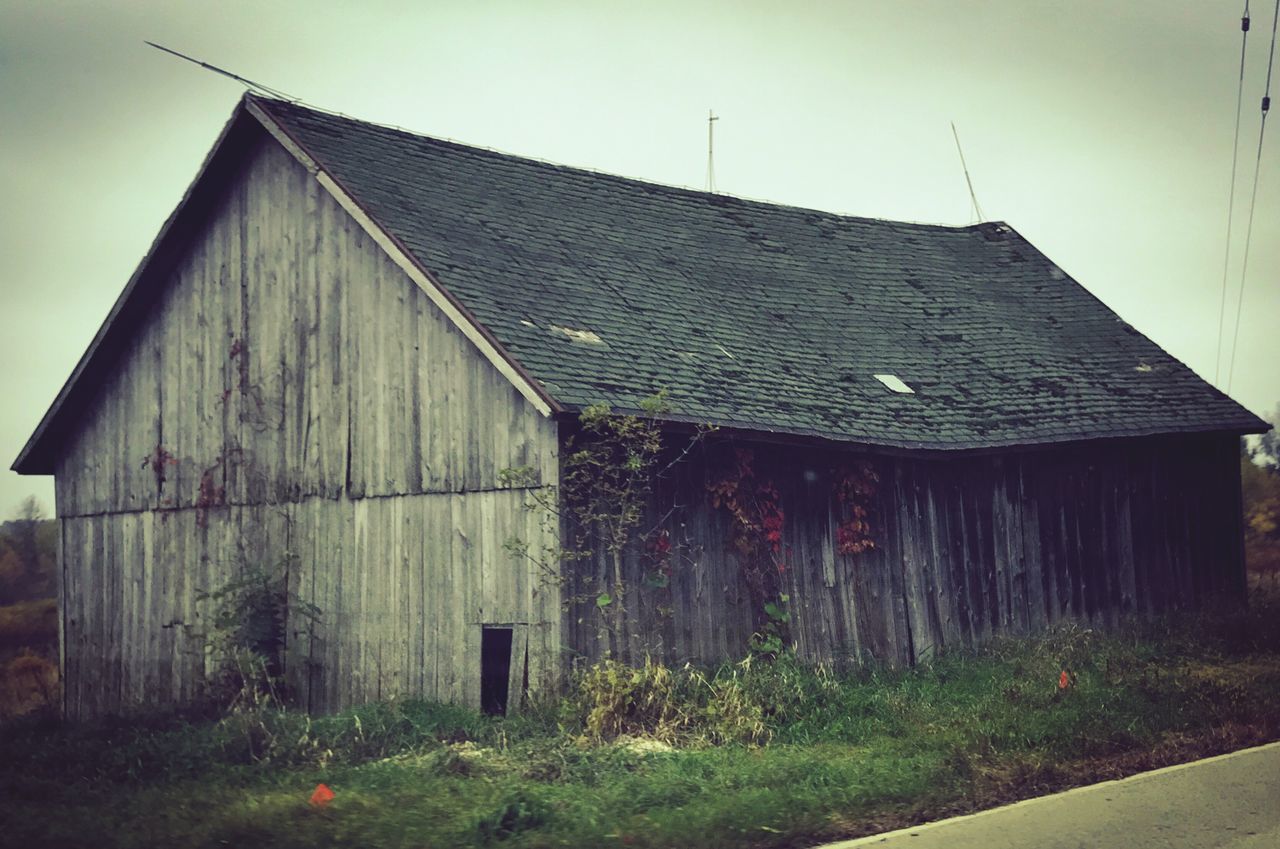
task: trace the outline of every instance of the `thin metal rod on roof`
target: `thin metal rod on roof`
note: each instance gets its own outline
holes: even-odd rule
[[[197,65],[205,69],[227,77],[243,84],[249,88],[263,93],[275,98],[295,102],[300,99],[271,87],[255,82],[224,69],[186,55],[180,52],[149,41],[144,39],[144,43],[157,49]]]
[[[978,223],[982,222],[985,218],[979,206],[961,146],[957,131],[953,120],[951,126],[964,173],[970,196],[973,210]]]
[[[713,130],[714,122],[720,119],[709,109],[708,126],[708,150],[707,171],[706,190],[713,193],[716,191],[715,186],[714,164],[713,157]]]

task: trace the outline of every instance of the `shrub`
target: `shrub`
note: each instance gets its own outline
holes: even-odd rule
[[[0,717],[18,716],[35,712],[51,712],[56,710],[59,702],[59,679],[57,666],[48,659],[29,650],[24,649],[0,668]]]
[[[552,814],[551,809],[545,802],[523,789],[518,789],[505,795],[496,807],[483,813],[477,817],[475,827],[478,836],[482,842],[487,843],[505,840],[527,831],[535,830],[548,822]]]
[[[744,684],[743,664],[725,666],[711,675],[688,665],[675,671],[648,658],[642,667],[633,668],[611,660],[602,661],[581,672],[566,703],[572,717],[578,720],[590,737],[608,740],[625,735],[647,737],[669,743],[702,744],[733,743],[759,744],[769,739],[765,707]]]

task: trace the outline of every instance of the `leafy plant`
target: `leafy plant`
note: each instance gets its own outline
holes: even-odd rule
[[[786,640],[789,630],[791,615],[786,606],[790,596],[784,593],[775,601],[766,602],[763,606],[765,618],[761,628],[752,635],[749,648],[754,654],[777,658],[788,647]]]
[[[558,540],[536,551],[526,540],[511,538],[505,542],[506,550],[535,562],[548,578],[558,581],[562,589],[569,585],[563,564],[600,557],[605,573],[597,580],[586,579],[564,600],[567,605],[588,604],[598,617],[609,656],[622,654],[623,623],[631,589],[624,579],[624,561],[628,546],[638,543],[653,566],[644,580],[652,588],[665,588],[670,582],[673,544],[667,531],[656,527],[641,534],[640,529],[656,479],[660,476],[659,459],[665,447],[661,416],[670,409],[662,392],[642,401],[640,414],[618,414],[605,404],[590,405],[579,413],[577,432],[567,439],[562,455],[560,486],[538,486],[536,471],[529,467],[503,470],[499,476],[504,486],[529,488],[526,508],[540,514],[545,538]],[[684,454],[711,429],[698,428]]]
[[[210,658],[214,671],[215,694],[221,692],[231,709],[262,706],[266,702],[283,703],[285,699],[281,679],[284,669],[290,619],[299,626],[293,636],[310,636],[321,615],[320,608],[288,591],[289,561],[287,557],[281,566],[271,572],[252,566],[217,590],[197,592],[196,600],[211,605],[208,630],[203,634],[206,656]]]
[[[476,832],[481,841],[485,843],[507,840],[524,832],[535,830],[546,823],[551,818],[551,811],[546,804],[526,790],[518,790],[506,795],[494,809],[482,813],[476,820]]]

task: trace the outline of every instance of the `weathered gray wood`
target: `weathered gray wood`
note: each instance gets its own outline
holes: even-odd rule
[[[1125,613],[1199,603],[1219,586],[1233,586],[1241,564],[1229,554],[1236,543],[1212,524],[1231,521],[1230,491],[1233,468],[1223,458],[1222,438],[1204,438],[1056,448],[989,458],[919,460],[877,457],[882,483],[872,510],[877,548],[849,559],[829,555],[838,517],[802,473],[829,460],[830,453],[803,449],[779,450],[762,466],[783,494],[789,566],[783,588],[792,595],[793,636],[801,655],[815,661],[869,652],[891,662],[909,662],[951,647],[984,642],[991,634],[1032,632],[1067,617],[1108,624]],[[749,612],[730,603],[743,588],[723,531],[726,516],[710,507],[704,483],[713,476],[703,459],[689,459],[680,489],[656,492],[649,512],[658,516],[676,506],[671,523],[702,546],[685,573],[674,574],[669,590],[673,617],[664,626],[646,615],[626,627],[644,629],[625,638],[669,662],[713,662],[744,653],[752,626]],[[569,646],[589,659],[601,657],[609,644],[600,637],[598,613],[588,599],[565,616]],[[575,587],[600,568],[598,559],[570,566],[567,580]],[[627,580],[641,580],[640,554],[631,554]]]
[[[543,529],[527,527],[523,491],[497,491],[501,469],[529,465],[549,484],[558,474],[557,425],[538,413],[296,162],[273,144],[264,144],[227,184],[226,195],[170,273],[169,281],[58,464],[58,511],[63,523],[64,672],[68,715],[82,717],[198,698],[213,668],[201,645],[210,609],[197,598],[252,565],[288,565],[290,591],[323,611],[313,634],[301,616],[288,622],[285,665],[286,684],[308,708],[329,712],[368,698],[409,695],[479,704],[479,625],[484,609],[532,628],[531,688],[551,687],[558,679],[559,587],[539,583],[531,563],[514,561],[502,543],[522,529],[541,548]]]
[[[83,430],[69,442],[61,516],[191,506],[199,502],[205,477],[228,503],[276,503],[316,494],[334,498],[346,489],[348,438],[352,462],[351,496],[493,488],[501,469],[531,464],[548,473],[546,442],[520,393],[476,352],[474,347],[285,152],[264,144],[173,272],[147,322],[88,412]]]
[[[528,666],[529,636],[529,626],[525,623],[513,623],[512,628],[512,644],[508,680],[508,690],[507,713],[519,712],[525,705],[525,682]]]

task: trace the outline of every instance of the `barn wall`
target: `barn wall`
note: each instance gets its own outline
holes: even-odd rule
[[[217,508],[204,520],[192,509],[96,515],[63,519],[66,577],[66,707],[71,717],[187,702],[198,696],[211,667],[205,655],[205,635],[211,628],[212,603],[200,600],[201,591],[218,589],[244,573],[246,564],[260,565],[275,574],[287,569],[291,589],[323,611],[316,622],[297,616],[287,629],[286,680],[302,706],[325,712],[393,695],[431,698],[473,705],[479,702],[478,652],[481,622],[523,625],[518,633],[527,641],[531,690],[553,685],[558,637],[556,601],[536,576],[512,563],[502,546],[512,536],[539,541],[540,530],[522,509],[523,491],[491,491],[356,500],[313,498],[281,504]]]
[[[82,716],[191,699],[205,678],[201,632],[207,629],[209,605],[196,599],[249,569],[288,570],[291,590],[323,611],[315,638],[290,646],[287,675],[308,706],[327,711],[397,692],[478,705],[481,623],[514,625],[520,652],[528,643],[532,687],[551,682],[560,621],[554,582],[543,587],[529,564],[517,561],[502,546],[510,535],[537,542],[539,529],[522,530],[524,492],[503,490],[499,472],[508,467],[533,467],[532,487],[556,481],[556,424],[536,412],[300,165],[266,138],[240,174],[226,176],[226,196],[198,233],[58,463],[56,482],[64,550],[67,713]]]
[[[946,648],[980,644],[996,634],[1026,634],[1068,619],[1108,626],[1120,616],[1192,608],[1213,597],[1244,598],[1244,575],[1239,522],[1237,439],[1227,436],[1137,440],[954,459],[873,458],[881,479],[871,509],[876,549],[856,555],[840,555],[833,540],[839,509],[831,493],[831,474],[841,454],[754,444],[758,473],[777,484],[785,513],[783,590],[791,597],[792,635],[802,657],[824,661],[873,657],[899,664],[925,659]],[[570,564],[566,591],[573,602],[565,618],[566,641],[582,659],[599,659],[607,649],[635,661],[649,655],[673,662],[713,662],[744,654],[753,627],[747,592],[727,543],[727,516],[710,506],[706,485],[726,462],[727,450],[697,451],[659,479],[644,528],[665,528],[678,551],[668,588],[646,585],[655,570],[654,554],[637,545],[627,553],[625,634],[613,643],[593,599],[608,577],[604,555]]]
[[[265,504],[305,498],[447,492],[493,488],[503,468],[531,465],[554,475],[555,447],[551,429],[527,404],[305,170],[273,142],[264,142],[168,280],[156,305],[59,460],[58,515],[70,516],[197,506],[202,503]]]

